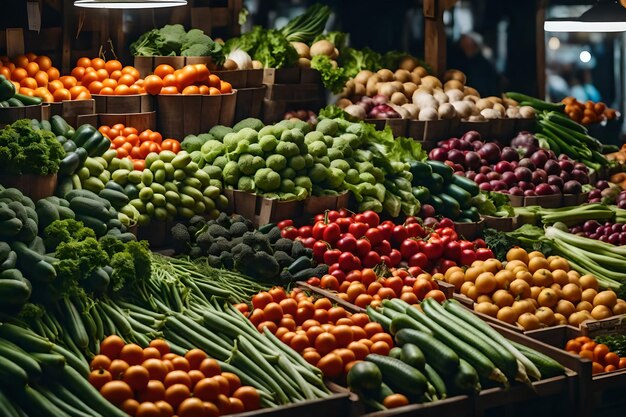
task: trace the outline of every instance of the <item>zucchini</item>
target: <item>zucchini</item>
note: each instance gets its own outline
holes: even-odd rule
[[[91,216],[82,214],[76,213],[76,220],[83,222],[84,226],[93,229],[97,237],[104,236],[107,232],[107,224],[101,220]]]
[[[18,280],[20,279],[7,279],[3,277],[7,274],[21,274],[19,270],[15,269],[7,269],[0,274],[0,298],[0,304],[7,305],[13,305],[17,306],[27,302],[30,297],[32,291],[32,287],[26,279]]]
[[[374,390],[380,387],[382,380],[382,374],[380,368],[372,362],[363,361],[355,364],[348,373],[347,380],[348,387],[355,390]]]
[[[25,273],[28,279],[43,283],[51,283],[56,277],[56,271],[52,263],[57,260],[53,258],[45,255],[42,255],[30,249],[24,242],[12,242],[12,249],[16,252],[18,260],[17,263],[21,271]]]
[[[371,321],[378,322],[382,326],[385,331],[389,332],[392,320],[387,317],[372,307],[367,305],[366,311],[368,316]]]
[[[42,104],[42,99],[38,97],[33,97],[22,94],[16,93],[13,98],[22,104],[21,105],[17,107],[29,106],[40,105]]]
[[[0,241],[0,265],[8,258],[11,251],[11,249],[8,243]]]
[[[409,163],[409,170],[413,176],[414,179],[421,179],[428,180],[433,172],[431,166],[425,162],[419,161],[413,161]]]
[[[97,154],[96,150],[97,152],[98,148],[100,148],[103,136],[100,132],[94,129],[93,133],[89,137],[85,139],[81,146],[83,148],[87,151],[88,155],[91,156],[101,155],[103,153]],[[108,139],[107,140],[108,143]]]
[[[45,230],[46,227],[56,220],[60,220],[60,216],[59,211],[55,205],[51,202],[45,199],[42,199],[36,202],[36,210],[39,220],[39,229]]]
[[[89,216],[100,220],[106,222],[111,218],[110,214],[108,210],[111,207],[106,207],[106,205],[101,202],[100,199],[96,200],[91,199],[84,197],[75,197],[70,199],[70,207],[77,215],[79,214]]]
[[[6,258],[0,265],[0,271],[3,271],[15,268],[17,261],[17,255],[15,251],[11,250]]]
[[[60,136],[60,135],[56,137],[57,141],[61,144],[63,145],[64,143],[68,141],[68,140],[69,139],[64,136]]]
[[[85,142],[97,131],[96,128],[88,124],[84,124],[77,128],[74,134],[71,139],[75,142],[78,147],[82,147]]]
[[[68,132],[70,128],[69,124],[59,115],[53,115],[50,121],[51,130],[55,135],[60,136],[67,137]]]
[[[413,367],[423,372],[425,369],[425,357],[423,353],[418,346],[410,343],[405,343],[401,348],[401,355],[400,359],[404,362]]]
[[[59,174],[67,175],[68,176],[74,174],[79,167],[81,163],[80,159],[81,159],[79,152],[72,152],[67,155],[60,161],[59,168]]]
[[[29,416],[46,417],[55,417],[67,415],[60,409],[46,398],[43,394],[29,386],[27,386],[16,392],[17,402],[20,406]]]
[[[49,353],[54,345],[49,340],[42,337],[29,330],[11,323],[4,322],[0,327],[0,338],[10,341],[28,352],[32,352]]]
[[[424,354],[427,363],[431,365],[438,373],[445,375],[450,375],[456,372],[459,366],[459,358],[456,352],[440,341],[433,336],[411,329],[401,329],[395,336],[396,341],[402,346],[407,343],[411,343],[419,347]]]
[[[11,360],[0,355],[0,381],[9,381],[12,386],[24,387],[28,380],[28,376],[25,370]]]
[[[535,364],[541,373],[542,378],[549,378],[559,376],[565,374],[565,368],[558,362],[546,355],[518,343],[512,341],[511,343],[526,357]]]
[[[441,214],[452,219],[459,217],[461,207],[459,203],[456,199],[449,195],[445,193],[440,193],[439,196],[442,202],[442,209]]]
[[[402,348],[401,348],[397,346],[393,348],[390,351],[388,356],[397,359],[402,360],[401,355],[402,357]]]
[[[373,363],[380,369],[384,381],[403,393],[409,396],[416,396],[420,397],[426,392],[427,386],[427,381],[424,375],[417,369],[407,364],[400,360],[376,354],[370,354],[366,356],[365,360]]]
[[[451,379],[450,383],[459,394],[477,394],[481,389],[479,377],[477,372],[468,362],[463,359],[460,359],[459,369]]]
[[[505,96],[517,102],[521,105],[522,102],[538,110],[543,110],[552,111],[563,112],[565,108],[565,104],[561,103],[549,103],[534,97],[529,96],[521,93],[513,92],[506,92]]]
[[[470,208],[471,206],[472,195],[464,189],[457,185],[453,183],[449,183],[444,186],[445,195],[449,195],[457,201],[459,205],[462,210]]]
[[[0,390],[0,415],[7,417],[20,417],[20,415],[15,409],[11,401],[5,396],[4,390]]]
[[[447,388],[444,381],[438,373],[427,363],[425,363],[424,368],[424,374],[429,382],[430,382],[435,389],[437,393],[438,399],[445,399],[447,396]]]
[[[125,193],[125,191],[124,187],[123,187],[114,181],[110,180],[105,185],[105,189],[116,191],[123,193]]]
[[[425,326],[429,327],[435,337],[454,350],[460,358],[464,359],[474,367],[481,377],[499,382],[508,387],[508,380],[501,370],[497,368],[491,360],[477,349],[460,339],[445,329],[441,327],[425,314],[419,312],[415,310],[407,312],[410,316],[419,321]]]
[[[0,355],[8,359],[26,371],[30,379],[31,378],[35,378],[41,375],[42,370],[38,362],[29,354],[14,344],[8,341],[0,339]]]
[[[24,103],[16,98],[17,97],[12,97],[7,100],[9,107],[24,107]]]

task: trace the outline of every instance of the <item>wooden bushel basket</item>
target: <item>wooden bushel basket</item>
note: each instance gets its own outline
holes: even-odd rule
[[[58,115],[64,118],[69,125],[75,127],[78,125],[78,116],[89,115],[95,114],[95,99],[89,99],[87,100],[69,100],[58,103],[50,103],[50,116]]]
[[[302,211],[302,201],[281,201],[277,199],[268,199],[256,194],[235,190],[225,189],[224,194],[229,200],[228,214],[239,214],[252,221],[255,227],[275,222],[289,218],[296,218]]]
[[[484,138],[488,138],[491,132],[491,123],[488,121],[481,121],[473,122],[461,120],[458,127],[457,134],[460,137],[465,133],[469,131],[476,131]]]
[[[237,89],[237,95],[234,122],[237,122],[249,117],[260,118],[262,117],[263,102],[265,94],[265,85],[260,87],[247,88]]]
[[[482,219],[477,222],[454,222],[455,229],[459,235],[463,237],[468,240],[472,240],[478,237],[478,235],[482,232],[484,225],[484,220]]]
[[[78,125],[85,124],[90,124],[97,127],[104,125],[111,126],[120,123],[128,127],[134,127],[140,132],[149,129],[156,130],[156,112],[152,111],[153,112],[128,114],[112,114],[114,113],[78,116]]]
[[[34,106],[14,107],[0,108],[0,127],[3,127],[16,121],[23,118],[32,119],[36,119],[41,120],[44,106],[40,105],[32,105]]]
[[[328,195],[330,196],[313,196],[304,200],[304,216],[312,216],[323,213],[327,210],[337,210],[348,207],[350,198],[350,194],[348,191],[336,196]]]
[[[54,195],[57,184],[57,174],[42,176],[28,174],[22,175],[12,175],[0,174],[0,184],[6,188],[15,188],[20,190],[24,195],[29,197],[34,201]]]
[[[95,101],[96,111],[97,114],[112,113],[118,114],[127,113],[141,113],[154,111],[154,97],[148,94],[135,94],[133,95],[125,95],[121,96],[109,95],[92,95]]]
[[[247,70],[222,70],[212,71],[212,73],[218,76],[222,80],[230,83],[233,88],[237,89],[259,87],[263,85],[263,69],[249,69]]]
[[[209,69],[213,69],[216,66],[210,57],[204,57],[198,56],[194,57],[190,56],[187,57],[183,56],[138,56],[134,58],[134,66],[140,73],[141,77],[145,77],[150,74],[152,74],[154,69],[159,65],[164,64],[170,65],[175,69],[182,69],[185,65],[198,64],[205,64]]]

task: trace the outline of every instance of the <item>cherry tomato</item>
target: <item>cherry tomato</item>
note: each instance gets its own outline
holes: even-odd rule
[[[475,247],[473,243],[465,240],[460,240],[462,241],[459,241],[462,250],[471,250],[473,251]]]
[[[382,256],[381,257],[381,263],[383,263],[388,266],[391,264],[391,260],[389,256],[385,255],[384,255]]]
[[[447,228],[449,227],[453,229],[454,231],[454,223],[451,219],[443,217],[439,222],[439,227],[442,228]]]
[[[480,260],[484,261],[488,259],[494,258],[494,255],[491,249],[480,247],[476,250],[476,255],[478,260]]]
[[[372,246],[374,246],[383,241],[383,236],[381,230],[377,228],[370,228],[366,231],[365,236],[370,242]]]
[[[475,239],[473,243],[476,248],[487,248],[486,242],[482,239]]]
[[[438,234],[443,237],[445,236],[449,236],[452,242],[453,241],[457,241],[458,239],[458,235],[454,228],[450,227],[444,227],[439,229],[438,230]]]
[[[439,239],[431,239],[426,243],[424,244],[422,249],[424,253],[425,253],[429,260],[433,261],[438,259],[442,257],[443,251],[443,242]]]
[[[278,223],[277,226],[281,230],[289,226],[293,226],[293,220],[289,220],[291,219],[287,220],[284,220]]]
[[[366,238],[361,238],[356,241],[356,254],[361,258],[365,256],[370,251],[372,247],[370,241]]]
[[[331,265],[337,263],[339,259],[339,257],[342,253],[342,251],[338,249],[331,249],[324,252],[323,257],[323,262],[328,265]]]
[[[312,235],[312,227],[308,225],[304,225],[306,226],[301,226],[298,230],[300,236],[304,238],[311,237]]]
[[[419,242],[416,240],[411,238],[403,241],[400,246],[400,252],[403,259],[407,260],[411,258],[415,254],[419,251]]]
[[[339,217],[336,222],[340,227],[342,233],[347,233],[352,222],[349,217]]]
[[[408,237],[423,237],[425,236],[425,232],[422,226],[418,223],[411,223],[406,225],[406,229],[408,234]]]
[[[373,228],[377,227],[380,223],[380,219],[378,215],[378,214],[371,210],[368,210],[362,213],[365,221],[371,228]]]
[[[448,259],[455,261],[458,261],[460,258],[462,249],[460,243],[457,241],[451,241],[446,244],[444,250],[443,256]]]
[[[319,287],[321,282],[320,278],[316,277],[311,277],[306,281],[307,283],[308,284],[312,286]]]
[[[442,259],[440,263],[440,268],[442,273],[445,273],[448,269],[452,267],[457,266],[457,264],[455,261],[448,259]]]
[[[285,238],[293,240],[297,237],[298,237],[298,229],[292,226],[288,226],[283,229],[282,228],[281,235],[284,239]]]
[[[402,260],[402,256],[399,250],[395,249],[392,249],[389,255],[390,261],[390,267],[395,267],[399,265]]]
[[[343,282],[346,278],[346,273],[339,269],[335,269],[332,273],[329,274],[333,276],[337,279],[339,283]]]
[[[366,223],[359,222],[355,222],[355,223],[350,224],[348,231],[356,238],[358,239],[364,236],[367,231],[369,227]]]
[[[373,247],[373,250],[377,252],[382,256],[383,255],[389,256],[391,252],[391,246],[389,242],[390,241],[384,240],[383,241]]]
[[[471,265],[475,260],[476,262],[477,258],[475,251],[471,249],[463,249],[461,255],[460,260],[460,264],[463,265]]]
[[[399,246],[403,241],[409,237],[408,231],[406,227],[402,225],[398,225],[394,227],[392,232],[391,241],[395,246]]]
[[[339,215],[340,213],[341,218],[346,218],[350,219],[353,213],[348,210],[349,209],[343,208],[339,210]]]
[[[379,229],[382,235],[383,239],[384,240],[391,240],[392,235],[394,227],[395,227],[393,223],[391,222],[384,222],[378,226],[378,231]]]
[[[341,217],[339,212],[335,210],[331,210],[327,212],[327,216],[329,223],[333,223],[335,222]]]
[[[313,250],[313,258],[319,263],[323,262],[324,260],[324,256],[325,252],[329,250],[329,246],[327,242],[320,240],[314,243],[312,248]]]
[[[323,239],[323,233],[327,226],[327,224],[322,221],[317,221],[312,228],[312,235],[315,239],[319,240]]]
[[[357,245],[357,241],[353,235],[349,233],[347,233],[340,238],[335,244],[336,248],[343,252],[355,252]]]
[[[341,270],[349,272],[360,268],[361,264],[360,260],[352,254],[348,252],[345,252],[340,255],[338,262]]]
[[[415,266],[419,267],[423,269],[425,268],[429,261],[429,257],[424,253],[422,252],[418,252],[413,255],[412,255],[408,261],[408,265],[411,267]]]
[[[333,264],[329,266],[329,274],[332,274],[334,271],[341,270],[339,263],[337,262],[338,263],[333,263]]]
[[[307,248],[313,248],[313,246],[317,241],[314,237],[303,238],[302,241],[303,245]]]
[[[381,263],[381,257],[378,253],[374,251],[371,251],[364,257],[362,262],[364,267],[371,268]]]
[[[328,242],[332,244],[334,244],[338,239],[341,233],[341,231],[339,225],[335,223],[329,223],[326,227],[323,232],[323,239]]]
[[[419,219],[418,218],[413,216],[410,216],[405,219],[404,225],[414,224],[415,223],[419,223]]]

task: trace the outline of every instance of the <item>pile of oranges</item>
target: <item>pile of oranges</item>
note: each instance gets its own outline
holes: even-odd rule
[[[220,79],[217,75],[211,74],[207,66],[203,64],[199,64],[187,65],[181,69],[175,70],[172,66],[165,64],[161,64],[155,68],[154,73],[145,77],[143,85],[146,92],[153,95],[162,94],[194,94],[211,95],[228,94],[232,92],[232,85],[229,83]]]
[[[578,101],[573,97],[567,97],[561,101],[566,105],[565,109],[565,113],[573,120],[584,125],[589,125],[595,123],[599,123],[605,120],[613,120],[617,118],[617,113],[615,109],[609,108],[602,102],[595,103],[591,101],[584,103]]]
[[[142,86],[143,82],[137,69],[131,66],[123,66],[121,62],[115,59],[106,61],[101,58],[90,59],[86,57],[78,58],[75,68],[71,72],[70,80],[81,86],[86,88],[91,94],[114,95],[120,95],[141,94],[146,92]]]
[[[235,305],[261,332],[266,327],[285,344],[301,354],[306,361],[319,368],[326,377],[335,378],[346,375],[356,361],[363,360],[370,352],[387,356],[394,344],[392,336],[385,332],[379,323],[371,322],[367,314],[361,313],[351,314],[342,307],[333,305],[327,297],[315,299],[298,288],[287,294],[282,287],[275,287],[268,291],[259,292],[252,299],[253,310],[249,312],[247,303]]]
[[[160,133],[149,129],[139,132],[135,127],[128,127],[123,124],[116,124],[112,126],[103,125],[98,129],[102,134],[111,140],[111,149],[116,150],[118,158],[132,158],[135,170],[143,171],[145,167],[145,159],[148,154],[153,152],[158,153],[166,150],[171,151],[177,154],[181,149],[181,145],[178,140],[169,138],[163,139]]]
[[[219,363],[199,349],[190,349],[183,357],[170,352],[168,343],[159,339],[153,340],[147,348],[143,349],[135,344],[126,344],[119,336],[109,336],[100,344],[100,354],[94,357],[90,364],[92,370],[89,376],[89,382],[109,401],[133,417],[155,416],[202,417],[212,417],[260,409],[260,395],[254,387],[242,386],[238,376],[228,372],[222,372]]]
[[[0,57],[0,73],[13,82],[18,92],[25,95],[39,97],[45,102],[59,102],[64,100],[87,99],[92,98],[88,89],[79,85],[73,77],[61,77],[59,70],[53,66],[50,58],[46,56],[38,56],[32,53],[28,53],[24,55],[18,55],[12,60],[6,57]]]
[[[626,368],[626,357],[621,357],[610,349],[607,345],[601,343],[597,343],[590,338],[585,336],[582,336],[569,340],[566,345],[566,350],[571,353],[575,354],[593,361],[592,366],[592,373],[595,374],[606,372],[610,372]]]

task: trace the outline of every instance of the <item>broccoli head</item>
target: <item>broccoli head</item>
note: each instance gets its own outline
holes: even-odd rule
[[[274,252],[275,251],[281,251],[291,255],[292,251],[292,248],[294,241],[290,240],[292,239],[283,238],[282,237],[276,241],[273,245]]]
[[[274,257],[277,261],[281,270],[288,267],[290,265],[294,262],[294,259],[289,255],[285,252],[281,251],[275,251],[274,253]]]
[[[198,247],[204,252],[208,251],[209,247],[213,244],[214,240],[210,233],[209,233],[205,229],[205,231],[201,233],[196,237],[196,241],[195,242]]]
[[[246,224],[242,222],[233,222],[229,230],[231,236],[234,237],[239,237],[243,236],[247,231],[248,233],[248,228]]]
[[[181,143],[181,148],[186,151],[190,153],[196,151],[200,151],[204,143],[198,136],[192,135],[188,135]]]
[[[180,54],[182,56],[206,56],[210,55],[210,49],[208,45],[206,44],[193,44],[182,50]]]
[[[166,25],[158,31],[160,36],[155,42],[161,55],[165,56],[174,55],[179,55],[179,53],[185,40],[186,34],[184,27],[178,23],[173,25]]]
[[[173,242],[174,250],[178,253],[186,253],[190,250],[191,237],[190,233],[187,227],[180,222],[171,228],[171,234],[173,238]]]
[[[215,239],[213,243],[209,248],[208,253],[210,255],[216,256],[220,256],[223,252],[229,252],[231,249],[230,243],[224,238],[222,237],[218,237],[220,238]]]
[[[92,229],[84,227],[82,222],[72,219],[66,219],[62,220],[56,220],[44,229],[44,241],[47,251],[54,251],[61,242],[69,242],[75,240],[81,241],[87,238],[96,238],[95,232]]]
[[[202,44],[206,45],[208,50],[208,45],[213,43],[212,39],[208,36],[200,29],[190,29],[185,35],[183,44],[181,49],[187,49],[192,46],[196,44]]]
[[[243,243],[251,247],[255,252],[262,251],[272,253],[271,245],[269,239],[262,233],[258,231],[252,232],[246,232],[243,236]]]

